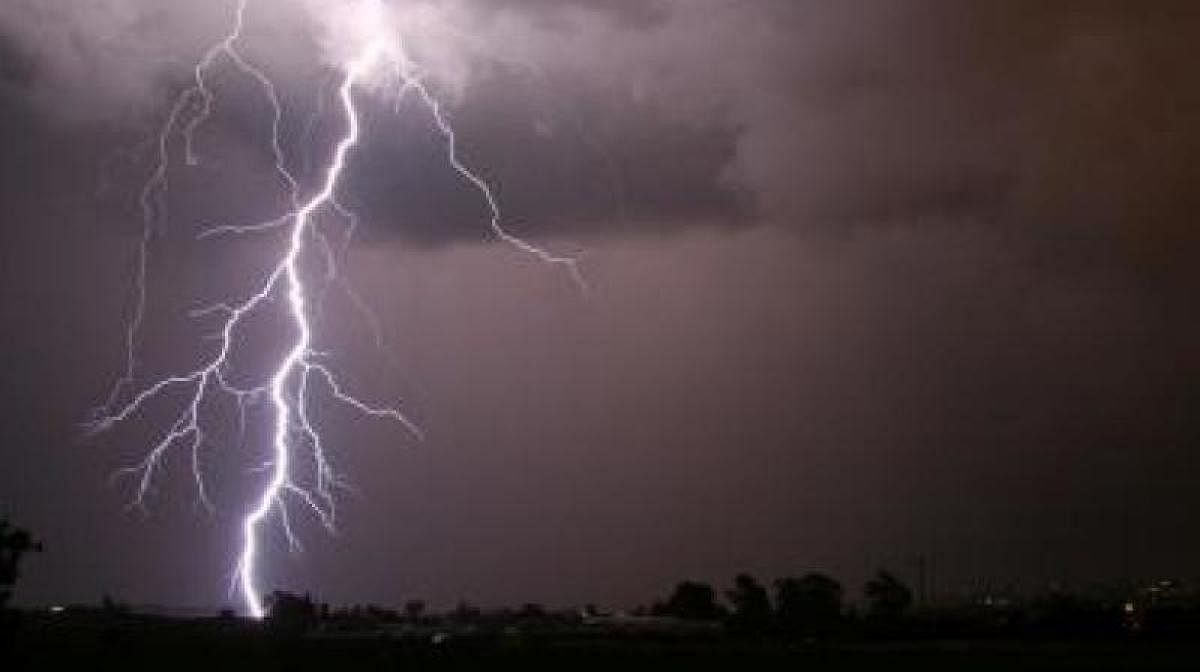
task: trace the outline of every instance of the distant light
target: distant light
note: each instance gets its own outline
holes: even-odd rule
[[[65,607],[60,605],[54,605],[49,608],[50,613],[61,613],[65,611]]]
[[[1134,613],[1135,609],[1135,606],[1133,602],[1126,602],[1124,605],[1124,609],[1125,613],[1130,614]]]

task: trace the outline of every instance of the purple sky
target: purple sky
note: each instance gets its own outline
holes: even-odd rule
[[[292,556],[273,538],[265,584],[311,591],[329,601],[610,604],[649,602],[684,577],[727,583],[741,570],[767,579],[821,569],[857,585],[879,563],[911,577],[917,555],[932,556],[942,593],[982,580],[1035,587],[1046,581],[1193,575],[1200,552],[1191,524],[1198,506],[1200,322],[1195,312],[1200,98],[1192,67],[1200,13],[1190,2],[859,1],[463,2],[394,3],[399,16],[432,15],[439,23],[413,40],[460,131],[465,159],[496,184],[513,229],[559,252],[578,252],[594,291],[583,297],[562,274],[487,238],[479,200],[448,171],[427,118],[368,103],[367,143],[354,157],[343,197],[365,218],[347,272],[378,313],[385,353],[344,298],[331,300],[324,336],[356,390],[373,399],[400,399],[429,437],[419,444],[394,427],[327,410],[337,461],[358,490],[343,500],[340,534],[330,537],[309,519],[299,524],[304,551]],[[93,601],[106,592],[132,602],[212,605],[222,602],[261,444],[218,435],[206,451],[218,512],[198,508],[182,457],[172,461],[146,516],[126,510],[130,484],[108,480],[150,440],[161,410],[96,440],[82,441],[81,423],[120,370],[140,181],[151,165],[132,149],[156,127],[195,58],[224,27],[224,3],[21,0],[0,7],[0,345],[9,365],[0,382],[0,511],[46,541],[17,593],[24,602]],[[170,229],[155,245],[142,364],[147,375],[179,370],[205,351],[185,312],[269,263],[272,241],[195,244],[199,226],[276,212],[284,196],[271,186],[261,97],[225,68],[220,107],[198,137],[206,162],[191,170],[177,162]],[[331,113],[305,134],[320,87],[332,84],[320,22],[338,2],[267,0],[253,4],[244,50],[279,81],[287,109],[284,147],[307,178],[340,127]],[[270,338],[252,344],[245,369],[270,366]]]

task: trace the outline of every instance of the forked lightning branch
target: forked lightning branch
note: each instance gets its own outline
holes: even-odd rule
[[[135,305],[127,325],[125,369],[90,426],[99,433],[146,411],[152,400],[182,399],[177,413],[161,434],[150,441],[142,460],[119,471],[135,481],[134,505],[141,506],[170,453],[187,453],[197,494],[204,506],[213,507],[205,483],[203,451],[214,449],[206,434],[206,407],[221,397],[234,399],[243,416],[248,403],[269,403],[272,419],[270,446],[262,446],[261,481],[242,520],[235,572],[236,587],[248,613],[257,619],[265,614],[261,583],[264,527],[279,524],[293,548],[297,541],[289,512],[299,505],[331,530],[336,522],[336,494],[343,483],[328,454],[330,439],[323,434],[311,411],[319,399],[339,402],[364,415],[396,423],[401,430],[420,438],[421,430],[396,406],[362,400],[345,387],[324,356],[313,348],[319,289],[310,275],[330,283],[337,278],[340,255],[316,223],[319,216],[341,218],[348,241],[356,224],[354,215],[337,200],[347,166],[362,138],[358,98],[379,88],[371,83],[388,80],[392,96],[415,98],[443,137],[448,165],[486,201],[490,216],[486,230],[491,236],[549,264],[563,267],[581,288],[585,286],[574,258],[555,255],[505,230],[499,205],[489,185],[458,158],[454,129],[422,73],[406,52],[401,32],[391,25],[383,0],[347,0],[345,10],[354,29],[342,36],[352,57],[339,67],[340,84],[337,93],[342,129],[314,191],[307,194],[291,171],[280,135],[284,111],[272,79],[239,52],[249,0],[236,0],[231,7],[231,31],[212,45],[195,65],[192,84],[177,96],[155,141],[156,161],[141,194],[143,228],[135,272]],[[254,236],[274,231],[284,239],[275,262],[245,295],[221,298],[192,314],[221,320],[210,351],[197,366],[150,379],[138,368],[137,347],[146,312],[148,256],[155,238],[166,230],[169,180],[180,143],[185,166],[199,162],[194,135],[209,120],[217,97],[208,80],[217,68],[231,68],[257,86],[272,108],[270,144],[276,173],[289,194],[291,207],[270,221],[216,226],[200,236]],[[278,300],[285,303],[290,324],[278,336],[283,354],[272,364],[270,376],[250,384],[240,382],[231,365],[248,320]],[[315,274],[309,267],[314,259],[324,266]]]

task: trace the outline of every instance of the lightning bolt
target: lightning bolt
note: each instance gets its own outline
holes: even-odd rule
[[[444,138],[448,165],[479,194],[488,207],[490,232],[499,240],[550,265],[562,267],[583,292],[588,289],[574,257],[558,256],[507,231],[492,187],[458,158],[456,133],[416,64],[409,58],[399,35],[387,30],[382,0],[360,0],[355,7],[369,34],[342,70],[337,95],[345,128],[323,170],[319,190],[304,198],[299,180],[290,172],[280,138],[283,109],[272,80],[236,48],[243,34],[249,0],[235,0],[231,31],[207,50],[193,68],[193,82],[176,97],[155,140],[156,163],[140,194],[143,226],[135,260],[134,303],[125,331],[125,369],[90,422],[90,432],[102,432],[144,411],[151,402],[181,391],[185,400],[174,420],[136,463],[115,473],[136,478],[135,506],[143,507],[156,475],[171,451],[186,449],[199,500],[210,510],[214,507],[206,489],[201,454],[207,440],[201,411],[219,394],[235,399],[243,431],[247,405],[269,399],[274,414],[270,458],[257,471],[268,475],[240,524],[241,548],[233,575],[248,614],[259,619],[266,613],[259,582],[263,526],[276,519],[292,549],[299,547],[288,504],[298,501],[331,531],[336,523],[335,491],[346,484],[333,469],[324,438],[310,416],[315,389],[368,417],[395,422],[420,440],[421,430],[396,407],[367,403],[349,392],[312,343],[323,294],[306,283],[305,262],[311,244],[317,244],[325,266],[324,287],[338,279],[337,264],[351,241],[358,220],[336,197],[352,151],[359,145],[362,133],[356,91],[387,67],[396,84],[397,111],[402,98],[415,94]],[[201,162],[194,143],[196,131],[210,118],[216,95],[207,80],[211,71],[225,61],[259,85],[272,110],[270,145],[276,173],[290,196],[291,207],[276,218],[257,223],[210,227],[198,237],[286,231],[286,243],[276,262],[246,297],[219,302],[191,312],[194,319],[220,317],[215,350],[197,368],[156,379],[138,389],[137,347],[146,312],[148,258],[155,237],[162,234],[170,217],[165,204],[172,164],[172,140],[182,138],[184,162],[191,167]],[[280,297],[286,299],[292,334],[269,378],[247,386],[233,381],[231,359],[238,346],[237,337],[246,320]],[[316,222],[323,213],[340,217],[348,224],[342,251],[335,250]],[[347,288],[353,302],[376,324],[358,296]]]

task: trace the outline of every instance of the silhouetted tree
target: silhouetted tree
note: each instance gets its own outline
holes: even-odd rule
[[[375,623],[382,623],[395,622],[399,620],[400,614],[396,610],[375,604],[368,604],[365,608],[365,613],[367,618]]]
[[[415,622],[420,621],[425,612],[426,606],[425,602],[421,600],[408,600],[404,606],[404,614],[408,621]]]
[[[460,601],[456,606],[449,616],[451,621],[460,624],[469,624],[478,623],[482,617],[482,611],[478,608],[465,601]]]
[[[276,591],[268,598],[269,623],[272,630],[280,634],[293,635],[300,635],[314,627],[317,619],[316,607],[308,594],[302,597],[282,591]]]
[[[783,578],[775,581],[777,614],[780,626],[787,633],[811,636],[829,633],[837,627],[842,617],[843,587],[839,582],[825,574],[810,573],[798,578]]]
[[[101,610],[106,616],[113,617],[128,615],[130,611],[129,605],[119,599],[115,598],[109,594],[104,594],[101,598]]]
[[[729,620],[729,626],[732,631],[743,634],[763,632],[769,624],[771,617],[771,607],[767,590],[750,575],[743,573],[736,576],[734,588],[727,592],[727,596],[734,608]]]
[[[912,604],[913,596],[911,589],[897,578],[885,570],[880,570],[875,577],[865,584],[864,591],[868,602],[867,617],[881,621],[893,622],[899,620]]]
[[[20,561],[25,554],[31,552],[40,552],[42,548],[40,543],[34,541],[30,533],[23,529],[12,526],[7,520],[0,520],[0,609],[4,608],[11,598],[16,583],[19,578]]]
[[[534,621],[543,620],[547,617],[547,613],[545,609],[542,605],[535,603],[525,603],[518,611],[516,615],[519,619],[530,621]]]
[[[712,620],[717,618],[721,615],[721,611],[716,602],[714,589],[708,584],[692,581],[685,581],[678,584],[667,602],[662,609],[663,614],[689,620]]]

